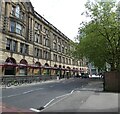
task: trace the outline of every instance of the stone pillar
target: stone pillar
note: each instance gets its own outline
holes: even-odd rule
[[[34,40],[33,30],[34,28],[34,22],[32,18],[31,19],[31,37],[33,42]]]
[[[1,78],[4,74],[4,67],[2,66],[0,66],[0,76]]]
[[[29,67],[28,70],[28,74],[29,76],[33,75],[33,70],[35,70],[31,67]]]
[[[4,62],[1,51],[0,54],[1,52],[0,59],[0,77],[4,75],[5,67],[4,69],[3,62],[4,64],[3,60]]]
[[[19,67],[17,65],[16,70],[16,76],[19,76]]]

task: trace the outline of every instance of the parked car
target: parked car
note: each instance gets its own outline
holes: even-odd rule
[[[101,75],[95,74],[91,74],[93,75],[89,75],[89,78],[101,78]]]
[[[81,73],[81,77],[84,78],[89,78],[89,74],[87,73]]]

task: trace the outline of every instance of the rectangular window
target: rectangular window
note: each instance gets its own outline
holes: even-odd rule
[[[48,46],[48,39],[45,39],[45,46]]]
[[[36,42],[39,43],[39,35],[37,33],[37,37]]]
[[[66,64],[68,64],[68,58],[66,58]]]
[[[39,57],[42,58],[42,50],[40,48],[39,53]]]
[[[69,59],[69,63],[71,66],[71,59]]]
[[[16,41],[12,41],[12,51],[17,52],[17,42]]]
[[[44,42],[43,40],[44,46],[47,46],[48,48],[49,44],[49,40],[45,37],[44,38]]]
[[[12,43],[10,39],[7,39],[6,48],[7,50],[11,50],[11,47]]]
[[[20,16],[20,6],[17,5],[15,11],[15,15],[18,19]]]
[[[38,25],[36,21],[35,24],[35,28],[38,28]]]
[[[9,50],[15,52],[17,51],[17,41],[11,40],[13,39],[7,39],[6,46],[6,50]]]
[[[62,53],[64,53],[64,47],[62,45]]]
[[[12,8],[11,14],[14,15],[15,15],[15,7],[13,5]]]
[[[58,47],[58,51],[61,52],[61,47],[59,43]]]
[[[57,47],[56,42],[53,42],[53,49],[56,50],[57,50]]]
[[[40,44],[42,44],[42,35],[40,35]]]
[[[44,51],[44,59],[47,59],[47,53],[48,52]]]
[[[75,60],[73,58],[72,62],[72,65],[75,65]]]
[[[23,32],[20,34],[24,36],[25,30],[25,29],[22,25],[22,30],[21,31]]]
[[[44,47],[46,44],[46,40],[44,36],[43,43]]]
[[[20,53],[24,54],[28,54],[28,45],[21,43],[20,44]]]
[[[20,24],[16,23],[16,33],[21,34],[22,34],[22,26]]]
[[[24,53],[27,54],[28,54],[28,45],[25,44],[24,47]]]
[[[12,21],[10,23],[10,32],[15,32],[15,23],[16,22]]]
[[[50,59],[50,53],[46,51],[44,51],[43,54],[43,58],[46,59]]]
[[[39,57],[39,49],[35,48],[35,56],[38,57]]]
[[[50,34],[49,33],[49,30],[48,30],[45,28],[44,27],[46,35]]]
[[[23,20],[24,18],[24,13],[22,11],[20,14],[21,19]]]
[[[67,55],[67,49],[66,47],[65,52]]]
[[[41,32],[42,30],[42,26],[41,24],[39,29],[40,29]]]
[[[39,36],[36,32],[35,35],[35,42],[37,42],[38,44],[39,40]]]
[[[63,63],[65,63],[65,57],[63,57]]]
[[[22,43],[20,43],[20,53],[24,53],[24,44]]]
[[[59,61],[61,64],[61,56],[59,56]]]

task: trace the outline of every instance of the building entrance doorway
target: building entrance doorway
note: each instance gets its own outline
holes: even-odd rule
[[[16,60],[14,58],[10,57],[8,57],[5,62],[5,70],[4,75],[15,75],[16,73]]]

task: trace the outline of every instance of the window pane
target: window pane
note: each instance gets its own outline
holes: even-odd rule
[[[15,22],[11,21],[10,24],[10,32],[15,32]]]
[[[15,16],[19,18],[20,16],[20,7],[18,6],[16,7]]]
[[[17,50],[17,42],[16,41],[12,41],[12,51],[16,52]]]
[[[40,44],[42,44],[42,35],[40,35]]]
[[[15,7],[13,5],[12,8],[11,14],[14,15],[15,13]]]
[[[28,54],[28,45],[25,45],[24,48],[24,53]]]
[[[22,26],[20,24],[16,23],[16,33],[21,34],[22,32]]]
[[[24,46],[21,42],[20,47],[20,53],[23,53],[23,50]]]
[[[12,49],[11,48],[11,40],[9,39],[7,39],[6,48],[8,50]]]

